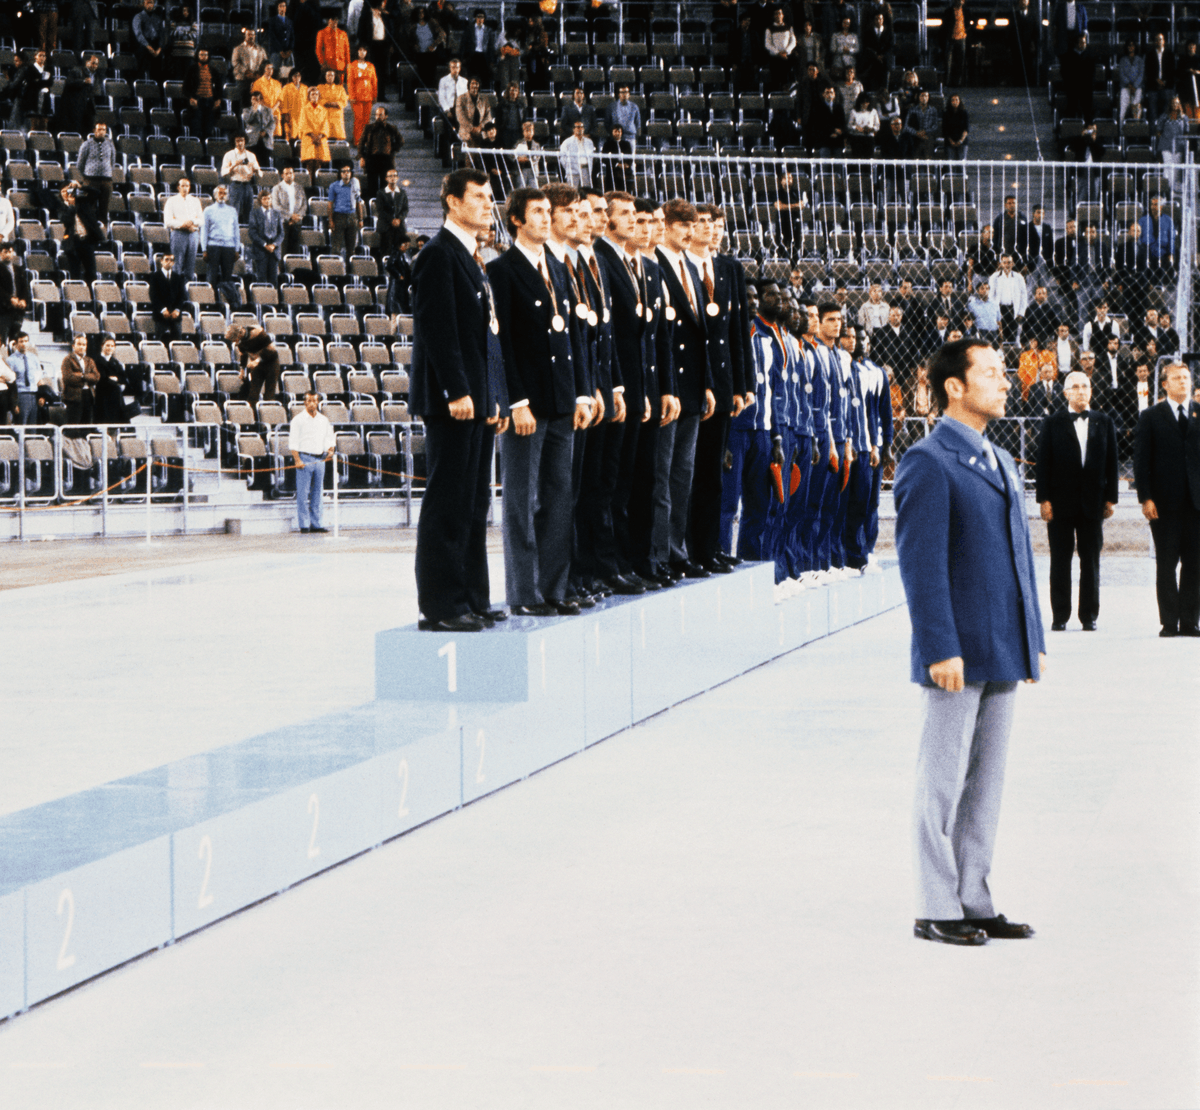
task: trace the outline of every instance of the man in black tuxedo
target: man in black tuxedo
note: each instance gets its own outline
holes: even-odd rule
[[[1156,551],[1156,586],[1162,636],[1200,636],[1200,425],[1200,405],[1192,400],[1192,375],[1185,363],[1172,363],[1162,369],[1167,399],[1146,409],[1140,416],[1135,435],[1134,456],[1134,482],[1144,515],[1150,524]]]
[[[1112,516],[1118,497],[1118,456],[1116,434],[1112,420],[1102,412],[1089,408],[1092,386],[1085,371],[1071,371],[1064,384],[1069,408],[1052,413],[1043,423],[1038,450],[1036,472],[1036,496],[1047,528],[1050,551],[1050,590],[1053,631],[1064,631],[1071,611],[1071,564],[1073,552],[1078,550],[1080,565],[1079,618],[1085,631],[1094,631],[1099,610],[1099,563],[1103,542],[1103,520]]]
[[[416,577],[422,629],[457,632],[480,631],[506,616],[501,610],[491,608],[486,546],[490,470],[495,435],[506,431],[508,403],[499,344],[499,325],[476,237],[487,233],[492,225],[492,200],[486,173],[472,168],[453,171],[443,179],[441,194],[445,225],[419,252],[413,267],[414,350],[410,378],[410,408],[425,424],[427,478],[417,527]]]
[[[634,574],[632,537],[630,532],[629,505],[635,483],[637,451],[641,431],[651,419],[651,406],[647,391],[643,337],[647,307],[637,254],[638,223],[644,228],[650,217],[636,211],[635,198],[625,192],[611,192],[605,196],[608,222],[606,234],[593,245],[610,292],[612,304],[614,379],[619,373],[625,413],[622,433],[610,434],[604,465],[613,489],[611,507],[618,573],[603,580],[616,593],[644,593],[648,586]],[[644,482],[652,482],[652,475],[642,475]]]
[[[151,310],[156,326],[157,334],[168,342],[182,339],[182,313],[187,310],[188,301],[186,283],[183,275],[174,270],[174,256],[169,252],[160,257],[160,269],[152,273],[149,280]]]
[[[513,246],[487,267],[494,293],[511,415],[511,432],[502,442],[504,496],[503,531],[507,598],[513,614],[538,617],[579,614],[580,605],[566,599],[573,535],[572,463],[573,433],[590,423],[592,403],[583,367],[577,365],[573,337],[575,322],[566,271],[544,247],[552,232],[550,202],[542,190],[519,186],[509,195],[505,216],[514,239]]]

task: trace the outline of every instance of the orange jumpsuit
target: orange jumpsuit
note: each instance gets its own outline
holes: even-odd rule
[[[328,139],[346,140],[344,113],[344,109],[348,102],[346,90],[342,85],[324,83],[316,87],[320,90],[320,105],[325,109],[328,119],[326,131]]]
[[[319,104],[306,103],[299,119],[299,126],[301,137],[300,161],[305,162],[314,160],[326,163],[330,162],[331,156],[327,141],[328,137],[328,117],[325,109]],[[318,141],[314,141],[313,135],[318,136]]]
[[[287,117],[283,124],[283,135],[290,143],[301,137],[300,118],[308,98],[308,89],[302,82],[298,84],[290,82],[283,88],[280,101],[280,108],[282,115]]]
[[[348,35],[338,28],[331,29],[327,26],[318,33],[316,39],[316,54],[322,70],[322,77],[326,70],[332,69],[337,73],[339,80],[343,80],[351,59]]]
[[[266,106],[272,110],[275,120],[277,136],[283,136],[281,116],[282,112],[281,106],[282,86],[275,78],[269,78],[264,75],[256,80],[250,90],[260,92]]]
[[[375,67],[369,62],[355,60],[349,67],[347,74],[347,91],[353,109],[354,123],[354,145],[358,145],[363,131],[370,118],[371,110],[378,93],[378,85]]]

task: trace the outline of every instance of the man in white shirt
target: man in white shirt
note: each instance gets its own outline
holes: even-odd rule
[[[881,328],[888,323],[889,315],[889,305],[882,299],[882,285],[878,282],[872,282],[869,287],[868,301],[862,304],[857,315],[858,322],[869,334],[877,328]]]
[[[990,287],[995,292],[1000,312],[1001,335],[1005,342],[1017,342],[1017,328],[1025,313],[1028,301],[1025,279],[1015,270],[1013,255],[1006,253],[1001,256],[1000,267],[990,278]]]
[[[449,60],[449,72],[440,79],[438,86],[438,102],[446,118],[452,134],[457,132],[456,106],[459,96],[468,93],[468,83],[465,77],[461,76],[461,60],[456,57]]]
[[[257,158],[254,153],[246,148],[246,136],[236,135],[234,148],[226,152],[222,162],[220,173],[221,178],[229,183],[229,203],[237,210],[239,223],[245,224],[248,220],[255,193],[254,182],[261,172]]]
[[[535,152],[539,152],[543,149],[534,137],[535,129],[533,120],[525,120],[522,124],[522,138],[514,148],[517,152],[518,185],[537,188],[542,174],[542,158],[535,156]]]
[[[284,226],[283,256],[296,253],[299,247],[301,225],[307,210],[307,198],[304,190],[295,180],[295,171],[291,165],[286,165],[282,171],[281,179],[272,190],[272,205],[279,213]]]
[[[576,187],[592,185],[592,161],[595,151],[594,142],[584,134],[584,124],[581,120],[575,122],[572,135],[563,141],[560,147],[560,167],[565,180]]]
[[[319,395],[310,390],[304,397],[304,410],[292,417],[289,429],[289,445],[296,467],[296,497],[299,529],[303,533],[324,533],[329,530],[321,526],[322,493],[326,461],[333,460],[337,437],[329,420],[319,410]]]
[[[11,203],[7,197],[0,196],[0,242],[8,242],[14,238],[15,228],[15,212]]]
[[[163,214],[164,224],[170,232],[170,247],[176,261],[178,270],[187,282],[194,280],[195,269],[203,212],[199,199],[191,195],[191,184],[189,179],[180,177],[176,187],[178,191],[167,200]]]

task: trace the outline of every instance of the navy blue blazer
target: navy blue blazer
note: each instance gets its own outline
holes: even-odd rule
[[[556,297],[554,302],[542,276],[515,245],[487,266],[500,323],[500,338],[509,402],[528,400],[533,416],[543,418],[573,414],[577,397],[587,394],[584,370],[575,365],[570,298],[566,291],[566,270],[547,252],[547,266]],[[556,314],[562,318],[562,331],[556,331],[552,325]]]
[[[489,358],[489,345],[497,357],[500,349],[491,329],[487,282],[482,271],[464,245],[450,232],[440,229],[417,255],[412,272],[413,340],[414,346],[410,380],[410,411],[421,417],[448,417],[450,401],[470,394],[478,420],[493,415],[498,404],[502,415],[507,415],[508,400],[498,357]]]
[[[1151,499],[1159,510],[1178,511],[1189,502],[1200,510],[1200,405],[1190,399],[1187,406],[1188,430],[1186,437],[1180,434],[1178,420],[1172,405],[1167,400],[1150,406],[1140,415],[1135,432],[1134,457],[1134,482],[1139,503]]]
[[[665,315],[666,304],[663,292],[663,279],[661,267],[643,254],[641,261],[645,298],[646,320],[643,338],[646,394],[651,398],[652,409],[659,412],[659,398],[664,395],[676,395],[677,383],[672,370],[669,350],[670,326]]]
[[[606,416],[611,419],[613,412],[613,387],[622,385],[619,369],[615,364],[611,295],[608,288],[608,279],[603,267],[597,260],[597,271],[601,278],[598,285],[584,259],[578,258],[577,270],[584,285],[591,309],[597,314],[598,324],[591,330],[593,339],[592,362],[594,385],[600,392],[604,403]]]
[[[663,284],[666,288],[670,304],[674,311],[674,319],[668,321],[670,364],[676,395],[680,400],[682,416],[700,415],[706,408],[705,391],[713,388],[713,379],[708,356],[708,320],[703,307],[705,299],[703,284],[693,263],[685,258],[684,266],[691,283],[691,300],[680,282],[679,275],[661,251],[658,255]]]
[[[644,329],[644,319],[636,313],[636,306],[641,300],[642,293],[635,285],[622,257],[605,241],[599,240],[594,244],[595,253],[608,284],[612,303],[614,382],[618,372],[625,391],[626,407],[636,414],[643,409],[645,397],[645,368],[642,338]]]
[[[743,371],[744,339],[741,333],[744,325],[741,299],[745,289],[738,290],[737,273],[742,269],[734,260],[721,256],[713,256],[711,260],[713,272],[714,300],[718,307],[718,316],[709,318],[708,336],[709,358],[717,413],[723,413],[732,411],[734,394],[745,394],[746,388]]]
[[[965,682],[1011,682],[1040,677],[1039,655],[1045,648],[1023,488],[1009,453],[992,444],[1000,468],[995,471],[957,423],[942,419],[928,436],[907,450],[897,467],[895,485],[897,553],[912,625],[911,680],[930,687],[929,665],[956,657],[963,657]]]

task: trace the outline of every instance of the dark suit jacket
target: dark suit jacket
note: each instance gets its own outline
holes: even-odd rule
[[[10,276],[8,267],[0,263],[0,314],[24,315],[26,311],[12,306],[11,301],[13,297],[25,300],[28,304],[31,298],[28,275],[24,266],[18,264],[14,258],[12,265],[12,276]]]
[[[643,345],[645,372],[645,387],[653,410],[658,411],[657,399],[664,395],[677,395],[677,385],[669,349],[671,330],[665,314],[666,303],[661,268],[657,263],[643,255],[641,260],[646,306],[646,322],[643,334]]]
[[[1134,453],[1134,480],[1139,503],[1151,499],[1159,510],[1179,510],[1189,503],[1200,510],[1200,406],[1193,401],[1188,404],[1189,421],[1186,441],[1181,435],[1174,407],[1165,401],[1150,407],[1142,413],[1136,429]]]
[[[1042,381],[1037,381],[1030,387],[1025,406],[1025,416],[1032,418],[1044,417],[1066,408],[1066,398],[1061,382],[1054,382],[1052,391],[1048,398],[1046,385]]]
[[[601,263],[597,259],[597,270],[601,278],[598,285],[586,263],[580,257],[578,271],[585,285],[590,304],[598,319],[592,335],[593,346],[592,363],[594,387],[600,391],[604,403],[606,416],[611,417],[614,412],[612,388],[622,384],[615,362],[611,296],[608,285],[608,278]]]
[[[409,203],[406,191],[399,187],[395,193],[390,193],[384,188],[380,188],[375,196],[376,218],[376,227],[381,231],[391,228],[391,221],[398,218],[401,222],[400,228],[395,230],[404,231],[409,209]]]
[[[452,233],[441,228],[417,255],[412,276],[414,347],[410,379],[410,408],[418,416],[449,416],[449,402],[470,394],[478,420],[494,414],[496,403],[506,415],[508,399],[502,376],[489,371],[489,304],[485,276],[466,248]]]
[[[1044,304],[1039,304],[1035,301],[1030,303],[1025,315],[1023,325],[1023,335],[1034,335],[1044,344],[1049,338],[1054,337],[1059,320],[1060,313],[1054,309],[1048,301]]]
[[[1065,410],[1054,413],[1043,422],[1038,448],[1036,474],[1036,497],[1039,503],[1050,501],[1055,517],[1102,519],[1106,501],[1115,504],[1118,498],[1118,457],[1115,427],[1107,415],[1094,409],[1088,411],[1087,462],[1082,462],[1073,414]]]
[[[740,313],[735,273],[727,263],[732,261],[715,256],[711,259],[714,289],[713,301],[718,307],[718,315],[707,317],[708,356],[717,413],[732,412],[734,394],[744,394],[746,390],[742,374],[741,351],[741,338],[738,332]],[[702,301],[706,298],[702,288]]]
[[[1164,50],[1161,67],[1161,74],[1157,51],[1152,47],[1145,52],[1144,87],[1147,91],[1160,91],[1173,96],[1176,84],[1176,60],[1169,43]],[[1163,90],[1158,90],[1155,82],[1161,78],[1164,82]]]
[[[752,318],[750,313],[746,273],[741,263],[731,255],[717,255],[717,263],[729,271],[733,279],[735,313],[730,322],[731,354],[734,367],[734,389],[744,394],[755,391],[755,375],[750,339]]]
[[[618,373],[625,390],[625,402],[628,409],[636,414],[642,411],[646,395],[644,358],[642,338],[645,323],[635,310],[640,301],[640,292],[635,286],[622,258],[606,241],[598,240],[595,244],[595,251],[611,294],[613,331],[614,373]]]
[[[670,304],[674,310],[675,319],[667,321],[669,341],[669,363],[680,402],[682,416],[698,415],[706,409],[705,391],[713,388],[713,375],[709,365],[708,348],[708,320],[703,307],[705,298],[703,285],[695,266],[685,257],[684,265],[691,284],[691,305],[677,272],[660,250],[658,258]]]
[[[961,428],[943,418],[929,435],[907,450],[897,465],[895,487],[897,553],[913,630],[911,657],[911,680],[930,686],[929,665],[958,656],[964,658],[966,682],[1011,682],[1040,676],[1038,653],[1045,650],[1030,537],[1022,487],[1009,453],[993,445],[1000,469],[992,470]]]
[[[576,367],[569,320],[573,319],[569,295],[565,292],[566,272],[547,251],[546,258],[555,296],[554,302],[543,278],[516,245],[488,265],[488,276],[494,290],[509,402],[528,400],[532,414],[538,419],[573,414],[577,397],[587,393],[583,367]],[[563,330],[557,331],[551,324],[556,314],[562,318]]]
[[[151,310],[157,320],[164,309],[183,311],[187,305],[187,295],[186,280],[178,270],[173,270],[168,277],[162,270],[158,269],[151,274],[148,281],[151,300]]]

